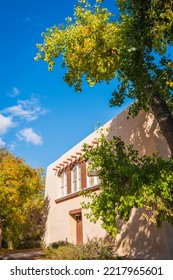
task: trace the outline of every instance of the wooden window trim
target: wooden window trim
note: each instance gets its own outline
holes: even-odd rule
[[[55,203],[59,203],[75,198],[81,196],[81,191],[78,191],[78,192],[70,194],[64,197],[56,199],[55,202]],[[90,187],[84,190],[92,191],[96,191],[99,190],[100,186],[98,185],[96,186]]]
[[[82,208],[80,208],[78,209],[70,210],[69,213],[70,215],[81,214],[82,212]]]

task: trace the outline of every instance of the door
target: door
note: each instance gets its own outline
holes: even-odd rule
[[[82,223],[82,217],[81,213],[77,213],[79,214],[76,214],[76,243],[78,244],[82,244],[83,242],[83,238]]]
[[[76,209],[69,211],[70,216],[71,216],[73,221],[73,225],[71,224],[72,227],[71,228],[73,232],[72,236],[73,236],[75,240],[74,242],[76,242],[78,244],[82,244],[83,242],[83,232],[82,215],[82,209],[80,208],[81,209]],[[75,233],[74,231],[75,229]]]

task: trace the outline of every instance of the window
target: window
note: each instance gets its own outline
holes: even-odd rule
[[[99,185],[101,181],[100,180],[98,176],[87,176],[87,187],[91,187],[94,186]]]
[[[65,172],[61,175],[60,179],[61,179],[60,193],[60,197],[66,196],[67,194],[67,173]]]
[[[95,182],[94,178],[95,180],[95,176],[88,176],[88,184],[87,184],[90,188],[90,186],[94,186],[95,185],[94,180]]]
[[[92,172],[89,172],[90,174],[90,176],[87,176],[87,187],[90,187],[95,186],[100,184],[101,182],[98,176],[94,175],[92,175],[91,176]],[[88,168],[88,164],[87,162],[87,166]]]
[[[77,165],[76,164],[72,170],[72,191],[73,193],[78,191],[81,190],[81,166],[82,165],[78,164]]]

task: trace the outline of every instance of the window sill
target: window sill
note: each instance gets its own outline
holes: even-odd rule
[[[61,203],[61,202],[69,200],[75,198],[79,196],[81,196],[81,190],[75,193],[72,193],[66,196],[59,198],[55,200],[55,203]],[[97,186],[89,187],[82,190],[97,191],[99,189],[99,185],[95,185]]]

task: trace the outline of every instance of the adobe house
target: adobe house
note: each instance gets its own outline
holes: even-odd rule
[[[117,253],[121,256],[126,256],[136,259],[173,259],[173,227],[165,223],[161,229],[155,229],[153,225],[145,221],[141,215],[141,210],[133,209],[130,219],[127,223],[120,223],[119,231],[115,240],[110,238],[101,226],[101,222],[91,223],[84,215],[86,210],[82,209],[81,204],[85,199],[79,195],[81,189],[89,188],[90,191],[99,191],[99,178],[96,176],[88,176],[87,171],[87,163],[81,160],[82,150],[84,142],[95,146],[96,142],[95,139],[98,138],[98,133],[95,131],[78,144],[64,154],[54,162],[48,166],[47,171],[45,193],[50,199],[50,210],[47,223],[47,230],[45,236],[45,240],[46,244],[61,240],[67,240],[74,243],[85,243],[87,240],[95,237],[104,239],[114,243]],[[154,119],[152,112],[147,112],[141,111],[136,118],[131,118],[127,121],[128,112],[128,108],[103,126],[107,137],[111,137],[112,135],[119,136],[127,143],[133,144],[135,149],[139,151],[141,155],[148,154],[158,151],[164,159],[169,159],[170,152],[165,139],[159,131],[158,125]],[[111,131],[107,133],[106,128],[111,127]]]

